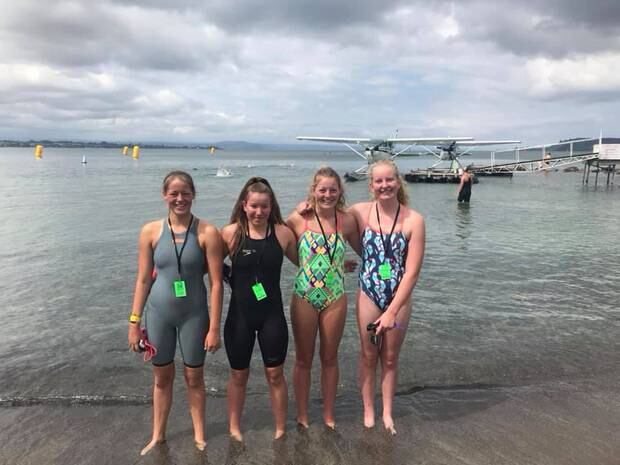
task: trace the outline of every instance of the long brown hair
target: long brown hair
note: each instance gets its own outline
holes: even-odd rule
[[[398,169],[397,165],[392,160],[386,159],[375,161],[370,167],[369,170],[369,181],[370,185],[372,182],[373,171],[375,167],[382,165],[391,167],[395,175],[399,181],[399,188],[397,192],[397,199],[399,203],[407,206],[409,204],[409,200],[408,195],[404,187],[405,182],[403,178]]]
[[[271,210],[268,220],[268,224],[272,227],[276,224],[284,224],[280,208],[274,193],[269,183],[265,178],[259,177],[252,177],[246,183],[242,189],[233,207],[230,219],[231,224],[238,225],[233,238],[233,244],[230,256],[237,255],[238,251],[248,235],[249,227],[247,217],[243,208],[243,204],[250,193],[268,194],[270,198]]]
[[[307,202],[314,208],[316,208],[315,202],[314,191],[319,182],[319,178],[331,178],[336,180],[340,194],[339,198],[336,205],[336,210],[344,211],[346,203],[343,184],[339,175],[334,169],[328,166],[322,166],[315,173],[311,182],[307,198]]]

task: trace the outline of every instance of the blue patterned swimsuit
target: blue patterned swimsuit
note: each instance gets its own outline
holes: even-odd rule
[[[359,275],[359,284],[361,289],[383,313],[386,310],[394,296],[405,271],[405,262],[408,250],[408,243],[403,231],[395,232],[391,234],[387,260],[384,245],[389,235],[377,232],[367,226],[364,231],[362,238],[362,264]],[[391,266],[392,274],[390,279],[381,279],[379,272],[379,267],[386,260]]]

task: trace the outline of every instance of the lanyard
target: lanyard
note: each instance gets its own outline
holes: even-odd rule
[[[257,283],[259,282],[258,277],[258,272],[260,269],[260,263],[263,255],[266,248],[266,244],[268,236],[269,236],[271,225],[269,224],[268,223],[266,231],[265,236],[262,242],[262,247],[259,253],[258,249],[256,254],[257,258],[255,272],[255,282]],[[251,239],[250,235],[249,226],[248,225],[247,236],[250,240]]]
[[[337,227],[338,227],[337,220],[337,212],[335,209],[335,222],[336,236],[333,247],[333,250],[330,250],[330,245],[329,247],[328,239],[324,231],[324,229],[318,215],[315,209],[314,213],[324,239],[325,246],[330,261],[330,265],[334,264],[333,263],[333,259],[335,256],[335,251],[338,241],[339,237]]]
[[[176,260],[177,258],[178,271],[179,279],[181,276],[181,258],[188,239],[189,233],[194,219],[193,215],[190,215],[190,221],[187,229],[185,235],[180,251],[177,248],[176,237],[171,224],[170,217],[168,217],[168,222],[171,233],[174,246],[175,250]]]
[[[380,233],[381,233],[381,240],[383,247],[385,256],[387,259],[389,254],[390,256],[392,251],[391,246],[391,237],[394,231],[398,218],[400,210],[400,203],[399,203],[394,221],[389,234],[387,236],[387,241],[384,241],[383,236],[378,208],[378,204],[375,202],[376,215]]]

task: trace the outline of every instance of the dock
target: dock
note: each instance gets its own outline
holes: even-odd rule
[[[404,175],[405,181],[412,183],[460,183],[460,176],[458,172],[455,172],[449,169],[415,169],[417,170],[412,170]],[[472,178],[474,184],[480,182],[474,172]]]

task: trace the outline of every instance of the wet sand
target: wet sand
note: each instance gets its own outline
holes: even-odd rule
[[[620,395],[618,389],[619,375],[613,374],[603,379],[592,379],[520,386],[477,385],[428,387],[410,392],[399,392],[395,402],[397,437],[390,437],[379,427],[365,431],[361,426],[361,408],[359,399],[351,393],[338,397],[338,432],[329,431],[320,424],[320,402],[314,398],[311,413],[314,422],[308,430],[298,431],[291,419],[285,440],[271,440],[272,419],[267,396],[261,395],[248,398],[244,420],[245,445],[230,441],[227,434],[225,398],[208,398],[208,444],[206,454],[197,452],[193,446],[190,420],[184,397],[177,396],[169,422],[167,443],[142,458],[138,452],[149,440],[150,407],[145,405],[101,405],[4,407],[0,408],[0,463],[5,464],[292,464],[455,464],[618,465],[620,461]],[[294,416],[292,402],[288,418]]]

